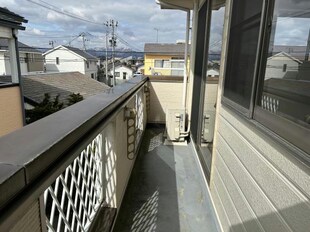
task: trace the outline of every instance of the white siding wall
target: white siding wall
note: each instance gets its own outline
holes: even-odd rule
[[[46,71],[49,72],[64,72],[77,71],[83,73],[81,74],[85,74],[85,60],[71,52],[66,50],[63,48],[61,48],[50,53],[45,56],[46,67]],[[59,57],[59,65],[56,64],[56,57]]]
[[[299,66],[298,62],[295,61],[289,58],[284,56],[279,56],[281,57],[272,57],[272,58],[268,60],[267,65],[266,71],[266,75],[265,79],[276,78],[283,78],[286,74],[288,71],[293,72],[296,74],[292,76],[296,76],[298,72],[298,66]],[[286,70],[287,71],[283,71],[283,65],[285,64],[287,65]]]
[[[0,75],[11,75],[11,70],[9,57],[9,53],[7,52],[0,52]],[[19,53],[20,62],[21,74],[27,74],[28,72],[28,70],[27,63],[25,63],[26,53]],[[5,58],[4,56],[5,54]]]
[[[6,66],[4,58],[4,52],[0,52],[0,75],[6,75]]]
[[[215,207],[222,227],[224,231],[309,231],[310,225],[310,168],[296,156],[293,151],[289,150],[262,131],[253,123],[248,121],[238,114],[221,105],[221,101],[223,81],[224,65],[226,54],[229,12],[231,0],[227,0],[226,3],[225,21],[223,39],[222,60],[218,93],[215,140],[214,142],[211,175],[210,188]]]
[[[216,142],[214,151],[211,180],[211,191],[222,226],[225,231],[264,231],[309,231],[310,225],[310,168],[293,155],[295,154],[289,151],[260,131],[253,125],[247,122],[238,115],[223,107],[221,107],[218,117],[218,129],[216,133]]]
[[[128,79],[132,78],[133,74],[133,71],[128,69],[129,68],[123,67],[116,67],[115,70],[115,72],[119,72],[120,74],[120,76],[118,77],[116,77],[116,79],[123,80],[123,73],[126,73],[126,79]],[[110,75],[113,75],[113,70],[111,70],[110,73]]]
[[[84,62],[85,68],[85,73],[83,73],[89,77],[93,77],[90,75],[93,74],[95,80],[97,80],[97,62],[95,61],[90,61],[89,64],[89,68],[87,68],[86,62]]]

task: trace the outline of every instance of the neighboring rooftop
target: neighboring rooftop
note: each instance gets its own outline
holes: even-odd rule
[[[0,7],[0,25],[6,27],[14,28],[24,30],[25,28],[26,27],[22,26],[22,23],[27,23],[28,21],[23,17],[10,11],[6,8]]]
[[[31,104],[35,105],[41,102],[44,98],[44,94],[48,92],[52,99],[58,95],[59,95],[59,101],[66,103],[68,96],[73,93],[79,93],[85,98],[101,93],[110,88],[106,85],[102,83],[88,77],[78,72],[68,72],[66,73],[48,73],[32,75],[28,75],[23,77],[23,86],[25,101]]]
[[[164,43],[165,44],[157,43],[146,43],[144,47],[144,52],[147,54],[154,54],[163,55],[161,54],[168,55],[180,55],[184,56],[185,44],[183,43],[176,44],[172,44]],[[189,53],[190,51],[190,44],[189,46]]]
[[[275,45],[273,48],[273,55],[278,53],[280,52],[284,52],[300,60],[304,60],[305,58],[307,47],[305,46],[298,46],[280,45]]]
[[[57,46],[57,47],[52,49],[48,51],[43,54],[44,55],[48,54],[56,50],[61,49],[66,49],[76,54],[82,58],[86,60],[98,60],[98,58],[78,48],[68,46],[60,45],[61,46]]]
[[[18,43],[18,47],[19,51],[23,52],[38,53],[43,53],[38,50],[23,43],[19,42]],[[8,50],[8,40],[6,39],[0,38],[0,50]]]

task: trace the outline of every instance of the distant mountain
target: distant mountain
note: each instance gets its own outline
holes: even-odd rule
[[[144,57],[144,53],[143,52],[139,52],[133,51],[129,49],[122,48],[118,48],[117,50],[116,48],[115,55],[117,57],[124,58],[129,56],[133,56],[135,58]],[[106,56],[106,52],[105,48],[102,48],[98,47],[96,48],[88,49],[87,52],[97,57],[104,57]],[[111,57],[112,55],[112,51],[110,48],[108,51],[108,57]]]

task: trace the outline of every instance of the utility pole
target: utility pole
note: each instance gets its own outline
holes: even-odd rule
[[[113,73],[112,86],[115,86],[116,85],[115,76],[115,52],[116,42],[115,29],[118,25],[118,22],[113,20],[110,20],[109,24],[109,27],[113,28],[112,29],[112,35],[110,40],[109,41],[112,48],[112,57]]]
[[[84,32],[79,35],[82,37],[83,46],[83,50],[86,51],[86,41],[90,41],[85,38],[85,33]]]
[[[54,48],[54,43],[55,45],[56,41],[49,41],[49,45],[53,48]]]
[[[158,42],[158,33],[159,29],[158,28],[154,28],[155,31],[156,29],[157,34],[156,39],[157,37],[156,42],[157,44]]]
[[[108,81],[108,30],[109,24],[107,21],[106,26],[107,26],[106,31],[106,59],[105,57],[106,63],[105,67],[106,79],[107,83]]]

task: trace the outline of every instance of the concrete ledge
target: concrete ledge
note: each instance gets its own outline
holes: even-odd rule
[[[1,163],[0,166],[0,209],[1,209],[5,206],[9,199],[11,199],[22,189],[26,186],[25,175],[25,173],[23,167],[14,165]]]

